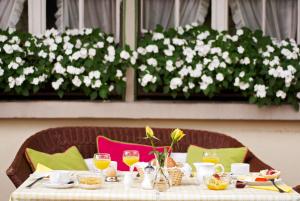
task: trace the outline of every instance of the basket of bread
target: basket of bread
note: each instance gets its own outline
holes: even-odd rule
[[[173,158],[169,157],[167,157],[166,164],[167,169],[171,183],[174,186],[181,185],[182,179],[184,175],[184,172],[182,170],[183,165],[179,163],[176,163]],[[151,165],[155,167],[157,166],[157,162],[154,158],[151,162]]]

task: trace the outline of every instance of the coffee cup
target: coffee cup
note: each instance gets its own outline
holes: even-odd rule
[[[231,166],[231,173],[235,175],[248,175],[250,172],[250,165],[247,163],[232,163]]]
[[[63,170],[58,170],[56,171],[51,171],[49,175],[49,182],[53,184],[66,184],[71,181],[71,172]]]

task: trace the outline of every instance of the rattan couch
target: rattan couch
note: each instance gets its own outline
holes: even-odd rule
[[[12,163],[8,168],[6,173],[16,187],[22,184],[32,172],[24,154],[25,148],[29,147],[41,151],[49,153],[62,152],[72,145],[76,145],[82,154],[84,158],[91,158],[96,151],[97,153],[96,138],[100,134],[112,139],[129,142],[148,144],[148,140],[144,140],[145,132],[144,128],[94,127],[62,127],[60,128],[52,128],[38,132],[30,137],[22,144],[15,157]],[[187,135],[180,141],[180,146],[176,146],[174,149],[175,152],[186,152],[189,145],[192,144],[208,148],[239,147],[244,146],[240,142],[233,138],[223,134],[200,130],[192,130],[184,129],[184,131]],[[244,162],[250,163],[251,171],[258,171],[262,169],[270,168],[270,166],[266,164],[259,159],[250,151],[249,151]],[[164,145],[169,144],[169,134],[172,129],[158,128],[154,128],[156,136],[162,140],[158,141],[160,145]]]

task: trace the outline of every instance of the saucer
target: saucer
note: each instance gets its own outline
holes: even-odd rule
[[[67,183],[66,184],[64,183],[57,183],[46,182],[42,184],[44,185],[43,186],[48,188],[61,189],[65,189],[74,187],[74,183],[69,183],[71,184]]]

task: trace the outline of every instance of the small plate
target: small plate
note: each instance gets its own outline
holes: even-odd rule
[[[273,185],[271,181],[259,181],[243,180],[245,181],[247,185],[254,186],[268,186]],[[280,184],[282,183],[282,179],[280,178],[278,179],[276,179],[274,180],[276,184]]]
[[[74,187],[74,183],[69,184],[55,183],[46,182],[42,184],[44,185],[43,186],[47,187],[48,188],[61,189],[65,189]]]
[[[30,175],[30,179],[34,179],[33,180],[37,179],[41,177],[45,177],[45,178],[49,177],[49,172],[35,172],[31,174]]]
[[[78,187],[84,189],[92,190],[101,188],[102,184],[92,184],[94,185],[86,184],[78,184]]]

